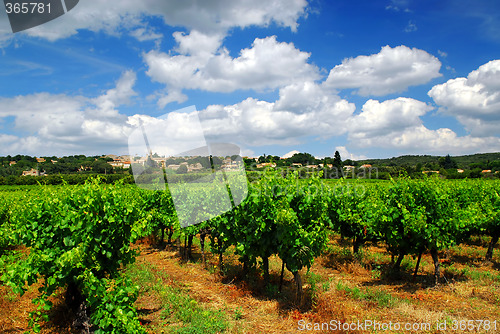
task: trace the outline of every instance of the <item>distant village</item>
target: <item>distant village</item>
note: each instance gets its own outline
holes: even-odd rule
[[[79,155],[59,157],[54,156],[34,157],[23,155],[0,157],[0,177],[65,175],[63,174],[120,174],[129,175],[133,173],[133,165],[155,168],[160,168],[168,174],[180,174],[204,172],[211,170],[239,170],[244,167],[248,171],[259,171],[268,168],[282,168],[312,172],[317,171],[323,171],[324,178],[352,177],[369,173],[369,177],[385,179],[399,175],[403,172],[412,177],[423,177],[427,175],[437,175],[448,178],[499,177],[500,169],[500,153],[479,154],[470,156],[452,157],[448,155],[444,157],[430,156],[404,156],[387,159],[374,159],[362,161],[355,161],[350,159],[342,160],[338,152],[332,157],[317,158],[308,153],[296,153],[287,157],[264,155],[257,157],[241,157],[237,155],[223,157],[209,156],[163,157],[151,152],[144,156],[117,155],[113,154],[98,156],[91,156]]]
[[[243,162],[242,158],[238,156],[226,157],[203,157],[199,156],[183,157],[161,157],[156,154],[151,154],[144,156],[116,155],[112,154],[101,156],[87,157],[82,155],[65,157],[60,158],[54,157],[39,157],[17,156],[12,160],[7,160],[3,159],[0,174],[1,176],[12,175],[14,173],[5,173],[6,169],[13,171],[18,171],[15,174],[22,176],[45,176],[56,173],[66,174],[77,173],[86,173],[91,172],[100,174],[113,173],[128,173],[133,164],[149,167],[156,167],[179,173],[191,173],[211,169],[213,165],[216,169],[231,170],[238,170],[243,166]]]

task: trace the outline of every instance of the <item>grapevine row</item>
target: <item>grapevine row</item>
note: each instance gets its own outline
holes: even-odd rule
[[[30,250],[26,259],[9,265],[2,275],[2,280],[20,294],[26,292],[26,284],[31,285],[43,278],[40,294],[35,300],[39,307],[32,315],[34,329],[39,330],[38,320],[46,315],[43,311],[51,308],[48,297],[61,287],[67,287],[67,300],[78,312],[88,316],[91,328],[98,333],[143,333],[133,303],[137,296],[137,287],[122,277],[119,270],[134,260],[135,255],[129,245],[139,238],[154,234],[159,235],[162,244],[167,236],[170,243],[174,228],[184,238],[189,252],[194,236],[199,235],[204,260],[205,239],[210,238],[210,250],[219,256],[221,270],[225,251],[231,246],[243,264],[243,274],[258,265],[263,269],[265,282],[269,282],[269,258],[275,254],[295,277],[299,302],[302,294],[301,269],[311,267],[315,258],[325,250],[329,232],[333,231],[353,240],[353,251],[357,252],[365,242],[384,242],[388,251],[397,259],[393,265],[397,269],[406,255],[418,256],[416,274],[422,253],[429,252],[434,261],[436,284],[439,277],[439,251],[466,241],[473,235],[487,235],[492,238],[485,257],[490,260],[500,235],[500,199],[497,181],[467,180],[452,182],[437,179],[413,180],[402,178],[383,183],[349,182],[343,180],[325,184],[318,175],[302,181],[293,173],[283,176],[276,172],[266,171],[258,181],[248,184],[248,191],[232,188],[229,196],[246,193],[246,199],[229,211],[217,195],[230,189],[223,181],[208,187],[187,184],[175,205],[168,191],[152,191],[124,185],[102,185],[96,180],[82,186],[36,187],[26,192],[3,192],[0,204],[0,255],[7,255],[14,245],[26,245]],[[208,216],[215,217],[182,229],[179,223],[178,212],[184,220],[199,221]],[[203,206],[196,206],[200,197],[204,199]],[[239,203],[239,199],[231,198],[231,203]]]

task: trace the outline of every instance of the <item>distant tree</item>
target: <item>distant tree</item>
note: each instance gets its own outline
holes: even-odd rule
[[[471,178],[480,178],[482,175],[481,171],[482,172],[481,168],[476,168],[469,171],[468,172],[468,177]]]
[[[203,168],[207,169],[211,169],[211,165],[210,158],[206,156],[202,156],[204,157],[197,157],[195,163],[199,163],[201,164]]]
[[[275,165],[279,167],[291,166],[292,163],[291,162],[288,158],[281,158],[281,157],[278,159],[273,161],[277,164]]]
[[[286,160],[279,158],[281,159],[274,160],[274,163],[275,161],[277,167],[280,167],[287,166],[287,164]]]
[[[418,162],[420,163],[417,163],[415,168],[415,172],[420,173],[421,173],[422,169],[422,163]]]
[[[23,158],[23,159],[17,161],[16,168],[20,168],[24,169],[33,167],[34,166],[34,162],[28,160]]]
[[[333,167],[336,168],[342,168],[342,162],[340,154],[338,151],[335,151],[334,156],[333,163]]]
[[[495,161],[491,162],[490,167],[493,171],[495,171],[500,170],[500,161],[496,160],[498,161]]]
[[[469,169],[474,169],[478,168],[482,170],[485,169],[485,164],[482,162],[476,162],[478,163],[473,163],[469,164]]]
[[[166,159],[165,164],[167,166],[171,165],[180,164],[180,160],[182,159],[178,158],[171,158],[173,157]]]
[[[214,165],[222,166],[223,162],[224,161],[220,158],[216,156],[212,156],[212,161]]]
[[[344,161],[344,165],[350,166],[348,165],[354,165],[354,163],[351,159],[347,159]]]
[[[243,159],[246,167],[252,167],[255,163],[256,165],[256,161],[254,159],[250,158],[245,158]]]
[[[304,165],[305,164],[313,163],[316,161],[315,157],[308,153],[297,153],[288,159],[293,163],[300,163]]]
[[[415,172],[415,170],[412,166],[408,165],[407,166],[406,164],[402,166],[402,169],[409,175],[410,175]]]
[[[151,168],[157,167],[157,163],[152,159],[150,155],[149,154],[145,162],[145,167],[153,167]]]
[[[442,158],[444,157],[439,158],[439,165],[444,169],[448,169],[457,168],[457,163],[451,158],[449,154],[445,156],[447,157]]]
[[[180,165],[180,166],[176,171],[177,174],[186,174],[188,171],[188,169],[186,165]]]
[[[104,174],[109,174],[113,172],[113,167],[109,164],[106,162],[102,160],[96,160],[92,165],[92,169],[95,173]]]

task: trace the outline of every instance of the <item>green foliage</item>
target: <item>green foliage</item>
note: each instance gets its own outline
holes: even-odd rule
[[[393,180],[390,186],[385,190],[384,199],[386,206],[380,221],[380,229],[388,246],[389,250],[396,254],[410,254],[415,255],[427,250],[439,250],[450,246],[457,242],[457,236],[460,229],[460,222],[454,219],[455,206],[449,193],[442,187],[441,182],[435,179],[420,180],[401,179]]]
[[[380,194],[375,187],[364,184],[340,180],[330,191],[328,199],[329,204],[328,208],[328,212],[332,229],[338,232],[343,236],[353,239],[354,248],[354,252],[357,253],[360,246],[366,241],[376,241],[380,239],[380,235],[377,224],[383,204],[380,200]]]
[[[500,198],[499,189],[497,184],[487,183],[489,184],[481,184],[480,192],[479,196],[481,199],[479,203],[480,207],[480,212],[483,213],[479,216],[481,221],[480,227],[481,231],[491,236],[496,236],[500,235]]]
[[[74,188],[66,187],[56,191],[40,189],[38,195],[29,197],[13,215],[13,219],[18,227],[17,234],[20,241],[31,249],[27,260],[10,265],[2,279],[18,293],[23,294],[28,286],[43,278],[43,285],[39,290],[41,295],[34,300],[43,311],[51,308],[47,299],[57,288],[72,284],[76,285],[83,294],[92,310],[92,319],[96,320],[95,325],[102,330],[116,326],[115,334],[138,319],[131,308],[134,300],[133,288],[127,286],[125,281],[120,281],[118,269],[134,260],[135,253],[129,248],[132,237],[132,224],[139,217],[137,208],[128,200],[121,188],[98,185],[98,179],[81,187]],[[35,324],[41,315],[39,310],[34,315],[34,330],[39,327]],[[110,307],[114,305],[118,307],[104,314],[103,307]],[[117,290],[108,288],[115,283],[122,287]],[[142,333],[138,330],[127,333]],[[123,305],[129,305],[127,310]]]
[[[15,193],[11,193],[5,194],[0,198],[0,256],[5,252],[8,247],[18,244],[15,236],[15,232],[16,228],[11,218],[12,212],[16,209],[19,199],[19,194]]]
[[[312,155],[308,153],[295,153],[293,156],[287,159],[289,161],[292,163],[300,163],[304,165],[311,164],[316,162],[316,158]]]
[[[324,248],[326,243],[326,226],[328,221],[327,210],[327,204],[324,194],[324,190],[319,178],[314,176],[299,187],[294,187],[287,195],[289,210],[282,210],[278,217],[280,221],[278,233],[279,242],[278,254],[291,272],[296,272],[300,270],[304,267],[310,268],[312,265],[316,256],[320,255]],[[287,178],[295,183],[298,182],[296,175],[292,174]]]
[[[342,168],[342,162],[340,154],[338,151],[335,151],[334,156],[333,162],[332,164],[334,168]]]
[[[97,326],[96,334],[101,334],[114,333],[118,334],[125,333],[145,333],[145,331],[140,325],[137,312],[133,306],[133,302],[137,299],[139,287],[133,285],[129,279],[123,278],[111,279],[103,278],[99,279],[89,270],[88,270],[78,277],[79,281],[83,282],[83,286],[82,290],[90,307],[92,323]]]
[[[449,154],[444,157],[439,158],[439,160],[438,160],[441,167],[445,169],[455,169],[457,168],[457,164],[456,161],[451,158]]]
[[[178,169],[176,171],[177,174],[186,174],[188,171],[188,169],[186,165],[185,164],[181,164],[183,165],[180,165]]]
[[[327,218],[326,213],[326,203],[323,198],[320,180],[316,176],[300,185],[297,173],[291,173],[284,177],[274,171],[266,171],[259,182],[250,185],[248,197],[235,211],[234,218],[231,228],[226,232],[230,235],[229,239],[235,244],[237,253],[250,265],[255,264],[257,258],[267,259],[271,255],[276,254],[285,262],[288,269],[293,272],[298,272],[302,267],[311,267],[315,256],[319,255],[323,249],[326,239],[325,223]]]
[[[134,232],[137,237],[142,237],[161,232],[162,239],[161,242],[163,242],[164,233],[166,229],[173,228],[177,221],[176,211],[171,197],[169,191],[157,190],[145,190],[136,188],[136,190],[139,197],[137,200],[137,205],[140,209],[141,218],[134,226]]]

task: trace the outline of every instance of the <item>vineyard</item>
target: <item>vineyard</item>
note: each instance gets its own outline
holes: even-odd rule
[[[500,288],[499,258],[496,250],[500,232],[500,182],[493,180],[443,180],[436,178],[414,180],[403,177],[389,181],[371,182],[352,180],[324,180],[317,176],[301,180],[294,172],[285,176],[273,171],[265,171],[259,180],[248,184],[247,198],[230,210],[222,205],[217,191],[199,186],[189,187],[180,195],[185,209],[175,206],[169,191],[148,190],[125,184],[101,184],[97,178],[81,186],[37,186],[3,189],[0,204],[0,257],[1,293],[9,294],[12,302],[29,291],[33,303],[27,325],[35,332],[43,331],[53,312],[55,297],[62,298],[73,316],[73,331],[85,333],[157,333],[159,329],[146,321],[137,304],[143,293],[155,291],[162,295],[172,315],[176,304],[198,314],[190,320],[162,320],[166,332],[195,333],[186,323],[203,319],[202,332],[238,331],[234,323],[246,320],[237,308],[231,325],[213,324],[214,319],[223,319],[221,314],[205,317],[207,311],[196,309],[198,302],[180,298],[178,293],[152,283],[147,290],[133,271],[143,266],[145,244],[156,254],[173,252],[179,264],[196,263],[198,270],[216,276],[218,281],[281,303],[288,320],[331,320],[340,313],[327,314],[326,297],[332,285],[344,298],[366,301],[384,309],[419,295],[419,291],[441,292],[457,280],[473,282],[474,266],[487,269],[487,284],[471,287],[475,291]],[[372,285],[397,284],[413,290],[404,297],[378,289],[361,289],[347,280],[340,280],[346,273],[369,272]],[[478,307],[500,307],[500,298],[483,298]],[[215,217],[183,228],[176,212],[183,212],[182,220],[200,221],[207,217]],[[478,244],[475,255],[465,260],[457,254]],[[158,275],[153,281],[172,273],[149,268],[148,275]],[[493,332],[493,319],[486,319],[491,329],[477,327],[472,330]],[[465,317],[450,314],[446,319],[450,324]],[[195,198],[204,198],[204,205],[193,210]],[[230,191],[231,203],[239,203],[241,199],[235,199]],[[298,329],[296,323],[288,331]]]

